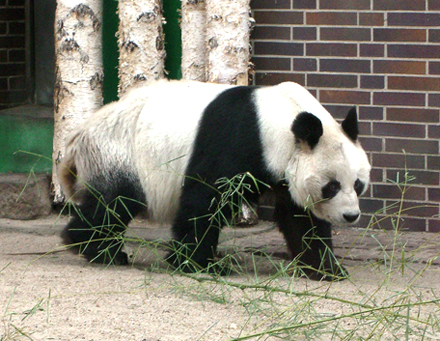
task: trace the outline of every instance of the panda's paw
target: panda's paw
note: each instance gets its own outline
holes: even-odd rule
[[[302,273],[308,278],[312,280],[321,281],[327,281],[331,282],[336,281],[341,281],[347,279],[349,276],[348,272],[344,267],[340,266],[339,266],[335,269],[318,270],[310,268],[302,269]]]
[[[175,271],[180,271],[186,273],[208,273],[215,276],[226,276],[230,275],[232,271],[231,267],[224,262],[219,261],[217,262],[205,260],[197,262],[192,259],[176,255],[176,253],[172,253],[165,259]]]
[[[114,265],[121,266],[128,265],[129,262],[127,253],[120,251],[115,253],[109,252],[106,250],[99,250],[91,251],[87,252],[87,249],[81,254],[86,258],[88,262],[93,263],[110,265]]]

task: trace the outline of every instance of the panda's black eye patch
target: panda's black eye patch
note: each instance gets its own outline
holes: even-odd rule
[[[358,179],[357,179],[354,184],[354,189],[358,196],[361,195],[364,189],[365,185],[363,182]]]
[[[322,195],[323,199],[330,199],[336,196],[339,191],[340,191],[341,187],[341,185],[339,181],[335,180],[332,180],[326,184],[322,189]]]

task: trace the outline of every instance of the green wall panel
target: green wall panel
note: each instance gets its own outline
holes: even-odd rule
[[[52,166],[51,158],[52,154],[53,132],[54,134],[53,120],[48,118],[40,118],[36,119],[26,116],[27,117],[0,116],[0,173],[26,173],[32,170],[36,172],[51,172]]]

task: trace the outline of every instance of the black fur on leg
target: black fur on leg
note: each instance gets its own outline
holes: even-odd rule
[[[214,261],[217,250],[217,246],[221,227],[224,221],[219,221],[217,217],[212,216],[216,209],[215,204],[219,197],[213,189],[205,183],[201,182],[197,180],[188,178],[185,182],[184,190],[181,197],[181,203],[173,225],[173,232],[174,240],[172,244],[172,250],[167,259],[170,264],[174,267],[185,272],[196,272],[201,270],[214,272],[218,270],[211,266]],[[222,214],[225,219],[230,219],[230,214],[223,209]]]
[[[285,238],[289,250],[293,259],[298,261],[298,265],[303,266],[302,270],[310,279],[331,281],[344,279],[348,277],[348,273],[337,261],[333,253],[331,229],[331,224],[314,216],[312,213],[297,205],[292,200],[286,184],[283,182],[276,186],[276,195],[275,218],[281,231]]]
[[[128,257],[126,253],[121,250],[123,243],[123,235],[127,225],[142,209],[144,200],[136,181],[130,178],[121,176],[118,179],[115,174],[116,181],[109,182],[105,182],[101,179],[92,181],[89,187],[83,195],[80,204],[73,208],[72,218],[63,231],[61,236],[65,245],[70,245],[73,251],[81,254],[90,262],[119,265],[124,265],[128,264]],[[113,188],[109,188],[109,183],[113,184]]]
[[[199,123],[199,127],[191,156],[186,170],[184,183],[180,200],[180,206],[173,224],[174,247],[181,252],[175,251],[169,255],[168,260],[174,267],[193,272],[202,269],[215,273],[220,270],[213,267],[221,227],[234,216],[233,208],[227,205],[218,210],[218,205],[222,199],[218,181],[223,178],[230,179],[238,175],[251,174],[254,178],[266,183],[271,184],[272,175],[268,172],[264,162],[262,145],[256,108],[253,102],[253,98],[255,89],[250,87],[234,87],[223,92],[206,108]],[[241,193],[248,203],[257,203],[259,192],[264,188],[256,188],[255,183],[250,179],[245,179],[249,189]],[[236,197],[231,197],[232,206],[237,205]]]

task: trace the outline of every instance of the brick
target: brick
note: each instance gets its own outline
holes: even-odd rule
[[[12,8],[8,7],[10,8],[0,8],[0,21],[11,21],[24,20],[25,18],[25,12],[24,8]]]
[[[7,50],[0,50],[0,63],[6,63],[8,60],[8,55]]]
[[[373,153],[372,158],[372,164],[376,167],[388,168],[415,169],[425,169],[425,156],[421,155],[413,155],[397,153]]]
[[[440,126],[438,125],[429,125],[428,128],[428,138],[440,139]]]
[[[351,75],[340,75],[326,74],[320,73],[318,74],[308,74],[307,79],[307,84],[308,86],[324,88],[326,87],[329,88],[357,88],[357,76]]]
[[[298,83],[304,85],[305,85],[305,76],[304,74],[292,73],[268,73],[258,72],[257,71],[255,80],[257,85],[275,85],[280,83],[289,81]]]
[[[386,59],[384,60],[373,60],[373,73],[383,73],[400,74],[398,73],[407,74],[426,74],[426,62],[420,61],[406,61]]]
[[[368,92],[357,91],[335,90],[320,90],[320,101],[326,103],[343,103],[350,104],[354,103],[359,104],[370,104],[370,93]]]
[[[297,26],[292,28],[292,34],[293,40],[297,41],[298,40],[316,40],[317,38],[317,28],[315,27],[303,27]]]
[[[396,92],[395,92],[373,92],[373,104],[376,105],[411,106],[425,106],[425,94],[421,93]]]
[[[427,168],[430,169],[440,169],[440,156],[428,156],[427,159]]]
[[[0,68],[0,77],[9,76],[25,75],[26,69],[25,71],[25,66],[22,64],[2,64]]]
[[[254,11],[254,17],[258,25],[265,24],[272,24],[281,25],[285,24],[290,25],[299,25],[303,24],[303,15],[301,12],[287,11]]]
[[[254,51],[255,55],[266,55],[287,56],[304,56],[304,44],[300,43],[286,42],[254,42]]]
[[[429,140],[409,139],[395,139],[387,138],[385,141],[386,149],[384,149],[388,152],[402,152],[403,150],[407,153],[422,154],[439,154],[439,148],[438,141]]]
[[[290,0],[251,0],[251,8],[254,9],[290,9]]]
[[[369,136],[371,135],[371,126],[372,126],[370,122],[359,122],[358,125],[359,129],[359,133],[360,135]]]
[[[415,58],[420,59],[420,56],[423,56],[423,58],[433,58],[437,59],[440,54],[440,45],[409,45],[395,44],[397,45],[390,44],[388,47],[388,57],[407,58]]]
[[[407,108],[403,108],[388,108],[387,110],[386,117],[388,121],[414,122],[415,123],[439,123],[439,111],[432,109],[425,109]]]
[[[391,0],[393,1],[385,0],[373,0],[373,9],[376,10],[386,10],[384,11],[394,10],[405,11],[403,10],[414,11],[425,11],[425,0],[410,0],[412,1],[404,0]]]
[[[326,40],[331,41],[371,41],[370,29],[366,28],[351,27],[347,28],[323,27],[321,27],[320,34],[320,39],[324,41]]]
[[[26,26],[25,22],[10,22],[9,24],[8,22],[9,31],[9,35],[25,35],[26,31]]]
[[[360,87],[363,89],[384,89],[385,87],[385,77],[383,76],[377,76],[361,75],[360,78]]]
[[[370,182],[371,184],[376,183],[383,183],[385,177],[384,174],[385,171],[383,169],[375,167],[372,167],[370,174]]]
[[[316,0],[293,0],[292,3],[292,8],[295,9],[316,9],[317,7],[317,5]]]
[[[398,187],[394,184],[373,184],[372,186],[373,190],[372,190],[374,198],[393,199],[401,199],[401,192]],[[414,187],[409,188],[404,197],[408,200],[425,200],[425,189],[421,187],[412,186]],[[391,179],[394,180],[396,179]]]
[[[428,191],[428,200],[431,201],[440,202],[440,188],[429,188]]]
[[[357,57],[357,45],[348,43],[306,43],[306,56],[330,56],[351,57]]]
[[[363,57],[383,57],[385,54],[385,46],[386,45],[382,44],[361,43],[360,46],[360,56]]]
[[[26,0],[8,0],[8,5],[10,6],[14,6],[18,7],[19,6],[24,7],[26,2]]]
[[[412,170],[408,172],[409,176],[414,177],[414,179],[408,183],[411,184],[424,185],[433,186],[437,186],[440,184],[439,177],[439,172],[432,171]],[[389,169],[387,172],[387,178],[392,179],[397,179],[397,173],[399,172],[400,177],[402,182],[404,180],[403,178],[405,170],[400,170]]]
[[[426,219],[424,218],[402,217],[399,221],[397,225],[399,231],[426,232]],[[384,216],[383,218],[379,216],[380,219],[374,227],[385,230],[396,230],[396,217],[390,215],[388,216]]]
[[[285,71],[290,70],[291,61],[290,58],[282,58],[272,57],[268,58],[262,57],[253,57],[252,60],[255,65],[257,70],[261,71],[266,70],[274,70]]]
[[[316,25],[323,26],[321,25],[342,26],[348,25],[350,26],[357,25],[357,13],[353,12],[329,12],[322,11],[318,12],[306,12],[306,25]]]
[[[3,48],[24,48],[25,46],[25,37],[23,36],[0,36],[0,46]]]
[[[388,76],[388,88],[398,90],[408,90],[429,91],[440,91],[440,79],[437,77],[415,77],[393,76]]]
[[[382,150],[382,140],[381,138],[373,137],[363,137],[361,143],[362,145],[365,150],[369,152],[381,152]]]
[[[418,27],[427,26],[440,26],[440,16],[436,13],[412,13],[398,12],[396,13],[388,13],[388,26],[414,26]],[[413,1],[407,1],[407,3],[411,3]],[[391,3],[395,1],[387,1]]]
[[[362,120],[366,120],[370,121],[377,120],[383,120],[384,118],[384,111],[383,107],[365,106],[361,106],[360,105],[358,115],[359,113],[359,119]]]
[[[22,77],[10,77],[9,80],[9,89],[12,90],[25,90],[26,88],[26,77],[24,76],[20,76]]]
[[[381,200],[366,198],[360,198],[360,208],[363,213],[374,213],[384,208],[384,202],[385,201]]]
[[[254,40],[262,40],[266,39],[277,40],[290,40],[291,36],[290,28],[289,27],[281,26],[261,26],[257,25],[251,34],[251,39]]]
[[[428,0],[428,10],[432,11],[436,10],[440,10],[440,0]]]
[[[436,219],[429,219],[428,222],[428,232],[431,232],[436,233],[440,232],[440,220]]]
[[[8,79],[5,77],[1,78],[0,79],[0,91],[4,91],[8,90]]]
[[[409,42],[426,42],[427,38],[426,30],[422,29],[406,29],[384,28],[374,28],[373,33],[374,41]]]
[[[347,115],[348,111],[354,106],[351,102],[347,105],[341,105],[335,104],[337,105],[331,104],[323,104],[327,111],[331,113],[331,114],[337,121],[341,122]]]
[[[385,22],[384,14],[382,13],[364,13],[360,12],[359,15],[359,25],[362,26],[366,26],[370,27],[375,26],[384,26]]]
[[[26,91],[18,90],[20,91],[14,91],[10,90],[6,92],[0,92],[0,102],[5,103],[23,103],[27,98],[27,96]]]
[[[1,23],[0,21],[0,35],[5,35],[7,32],[7,24],[5,23]]]
[[[424,138],[426,134],[426,130],[425,125],[408,124],[381,122],[374,122],[373,125],[373,135],[378,136],[388,136],[403,137],[420,138]]]
[[[313,58],[293,58],[293,70],[298,71],[317,71],[317,60]]]
[[[356,59],[357,60],[351,59],[322,59],[320,62],[320,71],[340,72],[359,73],[371,73],[370,60]]]
[[[440,75],[440,62],[436,62],[430,61],[429,64],[429,74],[432,75]]]
[[[440,30],[438,29],[430,29],[429,32],[429,36],[428,41],[430,42],[434,42],[436,43],[440,42]]]
[[[439,214],[438,207],[433,206],[428,203],[424,202],[404,201],[402,204],[400,200],[398,201],[387,201],[386,204],[390,208],[386,210],[387,214],[397,213],[401,206],[401,211],[404,216],[422,217],[432,217]]]
[[[429,94],[428,97],[428,106],[431,107],[440,107],[440,95],[436,94]]]
[[[15,50],[9,50],[8,57],[8,61],[12,63],[24,63],[26,59],[26,54],[24,49],[17,49]]]
[[[320,2],[320,9],[341,10],[345,9],[348,10],[369,10],[370,8],[370,0],[353,0],[349,1],[345,0],[326,0]]]

